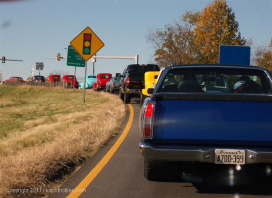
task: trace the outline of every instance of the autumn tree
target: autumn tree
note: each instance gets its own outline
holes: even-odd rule
[[[193,35],[194,37],[193,29],[195,24],[199,17],[199,12],[186,12],[182,17],[180,21],[176,21],[172,24],[166,25],[163,29],[159,29],[154,32],[150,32],[147,37],[148,42],[152,43],[155,49],[155,61],[162,67],[166,67],[172,64],[188,64],[193,62],[195,57],[195,51],[193,47]]]
[[[272,38],[269,46],[258,46],[255,51],[253,57],[253,59],[254,65],[262,67],[267,69],[271,71],[272,73]]]
[[[217,63],[219,54],[219,45],[244,45],[246,42],[246,40],[242,38],[238,28],[239,24],[235,19],[235,15],[231,8],[227,5],[226,0],[216,0],[204,8],[198,21],[195,28],[195,34],[194,41],[200,51],[200,59],[201,63]]]
[[[206,7],[200,12],[187,11],[182,17],[180,21],[175,21],[175,23],[166,25],[164,29],[159,29],[154,32],[150,32],[147,38],[149,42],[151,42],[155,48],[155,61],[161,66],[167,67],[170,64],[180,64],[203,63],[218,63],[219,51],[219,45],[251,45],[253,41],[242,38],[238,28],[239,24],[235,19],[235,15],[231,8],[227,5],[226,0],[216,0]]]

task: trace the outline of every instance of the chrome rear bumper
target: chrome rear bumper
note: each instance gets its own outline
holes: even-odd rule
[[[148,143],[141,142],[139,145],[140,150],[145,159],[151,160],[168,161],[183,161],[198,162],[215,163],[215,149],[231,149],[246,150],[246,157],[245,164],[264,163],[272,163],[272,148],[266,149],[260,148],[262,149],[242,148],[231,148],[205,147],[206,148],[189,147],[185,148],[185,147],[180,148],[176,147],[155,147]]]

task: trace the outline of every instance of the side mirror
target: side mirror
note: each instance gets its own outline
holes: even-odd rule
[[[154,90],[154,88],[148,88],[147,93],[149,94],[153,94]]]

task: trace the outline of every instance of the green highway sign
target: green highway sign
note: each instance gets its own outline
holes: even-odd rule
[[[68,49],[67,62],[67,66],[85,67],[85,60],[82,59],[82,58],[78,53],[73,47],[74,46],[70,45],[69,44]]]

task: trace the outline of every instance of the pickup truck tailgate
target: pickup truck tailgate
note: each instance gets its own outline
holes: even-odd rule
[[[129,88],[140,89],[144,88],[143,87],[144,82],[144,74],[142,73],[131,73],[129,76],[130,80],[130,84],[126,86]]]
[[[182,102],[179,100],[163,100],[157,101],[156,110],[156,122],[154,125],[154,141],[159,144],[199,145],[215,145],[215,143],[220,146],[246,146],[272,146],[272,117],[271,113],[272,107],[272,102],[242,101],[225,101],[203,100],[183,100]]]

